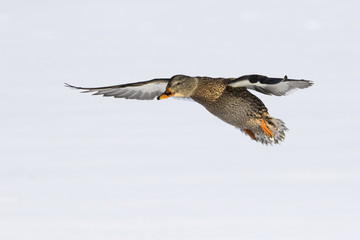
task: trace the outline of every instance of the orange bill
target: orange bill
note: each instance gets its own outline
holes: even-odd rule
[[[172,97],[174,94],[172,90],[170,89],[172,88],[168,88],[168,89],[156,99],[160,100],[165,99],[169,97]]]

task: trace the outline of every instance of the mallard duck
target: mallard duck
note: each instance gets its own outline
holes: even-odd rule
[[[288,130],[282,120],[270,116],[267,109],[261,100],[246,89],[254,90],[269,95],[282,96],[295,89],[302,89],[311,86],[313,82],[306,80],[298,80],[285,78],[273,78],[261,75],[244,75],[238,78],[222,78],[200,77],[192,77],[184,75],[176,75],[170,78],[161,78],[145,81],[104,87],[92,88],[77,87],[65,83],[67,87],[83,90],[83,92],[91,92],[95,95],[101,95],[109,97],[144,100],[153,100],[156,96],[159,101],[170,97],[181,98],[189,98],[201,104],[210,112],[225,122],[238,128],[252,139],[265,144],[277,144],[285,139],[285,131]]]

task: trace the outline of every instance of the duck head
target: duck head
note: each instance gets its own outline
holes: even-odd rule
[[[165,99],[169,97],[190,97],[196,88],[197,87],[198,79],[194,77],[191,77],[183,75],[174,75],[170,80],[166,88],[166,91],[157,98],[159,100]]]

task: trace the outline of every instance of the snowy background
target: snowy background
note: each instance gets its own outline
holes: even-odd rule
[[[311,239],[360,239],[360,161],[359,126],[360,32],[359,1],[306,1],[224,1],[220,0],[200,1],[4,1],[0,1],[0,77],[1,83],[0,106],[0,240],[37,239],[227,239],[276,240]],[[290,130],[283,145],[270,147],[256,143],[233,127],[224,123],[193,102],[169,99],[162,101],[137,101],[91,96],[64,87],[64,82],[85,87],[105,86],[171,76],[179,73],[196,76],[233,77],[254,73],[277,77],[303,78],[315,81],[315,86],[284,97],[272,97],[259,94],[273,116],[284,120]]]

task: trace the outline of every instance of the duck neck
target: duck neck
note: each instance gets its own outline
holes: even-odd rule
[[[223,93],[227,85],[225,83],[223,79],[204,78],[200,78],[196,89],[192,95],[191,97],[196,101],[199,102],[215,102]]]

